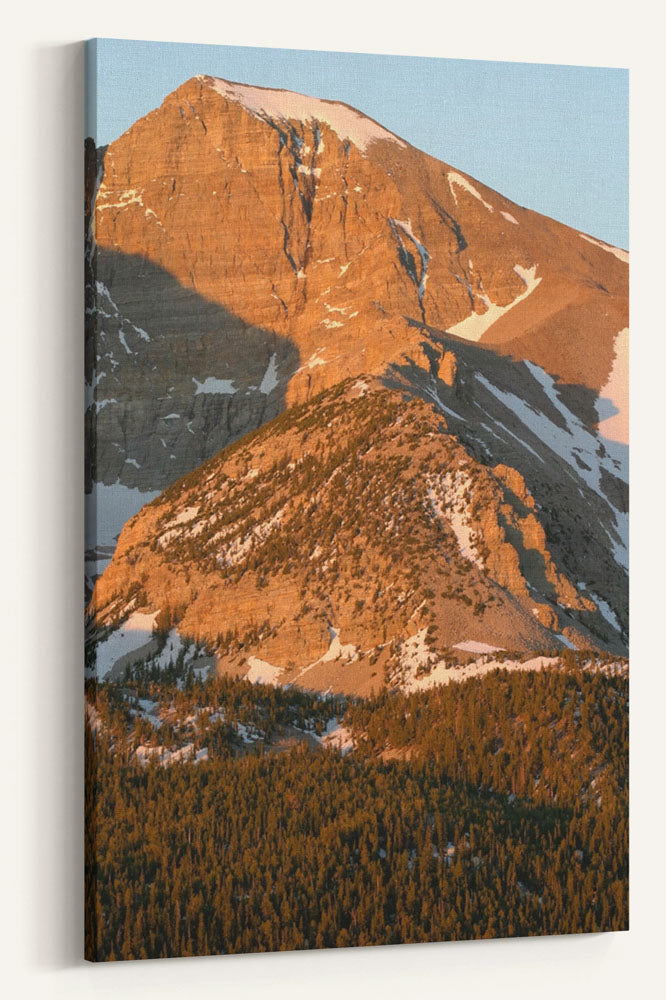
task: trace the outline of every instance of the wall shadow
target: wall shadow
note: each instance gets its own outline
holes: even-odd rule
[[[17,866],[21,894],[27,902],[16,910],[29,967],[41,973],[83,965],[83,730],[81,577],[83,557],[83,388],[81,383],[83,127],[84,45],[31,45],[22,90],[22,115],[32,122],[31,138],[22,160],[22,171],[31,196],[22,203],[23,228],[30,238],[17,240],[17,247],[26,246],[25,272],[31,276],[31,294],[22,301],[21,348],[29,375],[22,388],[27,403],[20,433],[27,443],[20,516],[26,530],[15,527],[21,539],[21,573],[29,584],[19,606],[29,632],[16,625],[24,662],[13,666],[21,692],[14,705],[24,727],[16,754],[17,766],[16,785],[21,787],[25,817],[19,817],[22,843],[11,864]]]

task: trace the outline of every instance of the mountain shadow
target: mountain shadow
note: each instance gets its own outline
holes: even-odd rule
[[[161,490],[233,441],[278,415],[285,407],[285,391],[290,377],[299,366],[299,351],[290,340],[266,328],[250,325],[228,310],[180,284],[170,273],[142,257],[97,247],[91,259],[91,282],[86,299],[86,421],[87,443],[86,489],[89,493],[94,483],[119,484],[145,492]]]
[[[531,364],[503,356],[482,345],[463,341],[417,322],[428,339],[421,345],[430,363],[429,372],[407,357],[388,371],[382,380],[389,389],[408,389],[433,403],[449,429],[475,460],[490,467],[501,465],[517,470],[534,499],[552,556],[583,593],[595,600],[598,594],[608,606],[604,615],[592,615],[582,608],[568,611],[574,621],[592,630],[606,647],[624,655],[628,635],[627,522],[628,499],[626,446],[602,440],[596,430],[596,392],[585,386],[557,382]],[[533,546],[521,553],[533,582],[545,584],[537,537]]]

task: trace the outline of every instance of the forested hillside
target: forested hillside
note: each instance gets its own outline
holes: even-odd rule
[[[307,739],[283,754],[269,748],[281,727],[321,733],[327,713],[344,707],[314,696],[226,680],[159,689],[191,717],[207,704],[225,718],[227,740],[207,739],[207,755],[197,754],[207,729],[189,758],[170,761],[135,753],[149,734],[136,730],[136,712],[112,708],[110,690],[90,688],[87,767],[87,957],[103,960],[609,930],[627,928],[628,802],[628,681],[624,673],[584,670],[576,666],[536,673],[500,673],[423,693],[349,702],[343,723],[351,729],[355,748],[344,756],[334,749],[314,750]],[[264,739],[238,739],[238,723],[255,732],[263,724]],[[133,687],[131,697],[148,694],[146,687]]]

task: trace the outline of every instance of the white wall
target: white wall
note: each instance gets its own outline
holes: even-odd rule
[[[547,8],[522,0],[464,2],[340,0],[272,5],[268,0],[245,3],[118,0],[111,4],[17,3],[3,13],[2,90],[0,94],[0,202],[2,274],[6,280],[0,308],[4,420],[2,424],[4,549],[12,561],[1,574],[6,641],[0,669],[6,699],[0,720],[3,743],[2,897],[0,981],[10,997],[137,997],[218,996],[245,997],[414,996],[421,992],[476,997],[623,997],[630,992],[653,995],[645,977],[662,980],[664,785],[663,759],[664,663],[662,629],[663,479],[664,276],[663,14],[648,14],[653,4],[558,0]],[[633,74],[632,366],[632,930],[625,934],[523,941],[433,945],[280,956],[199,959],[93,967],[82,964],[82,803],[81,634],[82,544],[81,110],[82,38],[94,35],[515,60],[630,66]]]

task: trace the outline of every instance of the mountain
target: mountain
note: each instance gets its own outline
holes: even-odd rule
[[[107,148],[89,156],[88,201],[95,206],[89,229],[88,355],[89,421],[96,448],[91,449],[87,483],[120,483],[145,491],[161,489],[235,439],[348,375],[382,374],[407,356],[418,365],[429,367],[428,342],[444,334],[454,342],[473,342],[514,358],[532,361],[561,382],[597,393],[619,380],[610,378],[628,321],[626,253],[517,205],[464,174],[418,150],[347,105],[198,76],[185,83]]]
[[[166,663],[188,647],[201,665],[267,682],[365,694],[387,682],[408,689],[468,659],[513,656],[516,662],[569,646],[621,655],[627,650],[627,254],[515,204],[475,180],[418,150],[347,105],[196,76],[103,151],[88,147],[87,366],[90,461],[87,478],[97,505],[109,488],[128,521],[90,603],[90,643],[99,676],[117,677],[137,658]],[[108,563],[111,529],[96,540],[109,546],[91,555],[91,580]]]
[[[456,440],[439,408],[405,391],[386,388],[378,379],[350,379],[297,406],[213,458],[148,504],[123,530],[114,558],[96,586],[92,608],[97,626],[97,674],[115,676],[129,660],[114,636],[128,622],[135,660],[156,655],[154,629],[190,638],[214,654],[218,670],[254,679],[342,692],[368,693],[386,681],[404,686],[446,661],[453,665],[468,653],[521,652],[570,647],[623,651],[627,614],[611,557],[592,563],[592,554],[602,552],[599,536],[590,540],[586,505],[565,497],[558,516],[569,525],[565,535],[553,527],[552,509],[535,500],[520,472],[508,465],[488,466]],[[525,405],[536,405],[540,384],[537,379]],[[617,615],[594,588],[611,597]]]

